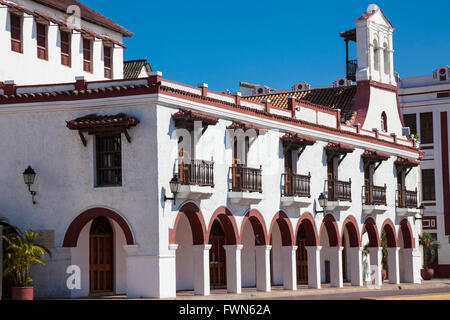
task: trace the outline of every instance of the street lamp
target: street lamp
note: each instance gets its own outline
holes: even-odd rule
[[[325,193],[321,193],[321,194],[318,199],[319,205],[325,210],[321,211],[317,211],[316,209],[316,213],[325,213],[327,208],[328,202],[328,201],[325,195],[323,194]]]
[[[420,207],[416,208],[419,210],[419,216],[421,217],[415,217],[415,220],[423,220],[423,216],[424,218],[426,208],[423,203],[422,203]]]
[[[34,199],[34,198],[37,194],[37,192],[31,190],[31,185],[33,185],[35,181],[36,173],[30,165],[24,172],[23,175],[25,184],[28,186],[28,189],[32,197],[32,201],[35,206],[36,202]]]
[[[170,184],[170,188],[173,195],[173,197],[171,198],[164,196],[164,201],[171,200],[175,203],[177,194],[178,194],[181,183],[179,179],[178,175],[175,174],[169,184]]]

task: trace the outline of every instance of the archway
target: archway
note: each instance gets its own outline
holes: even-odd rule
[[[419,281],[417,274],[419,270],[414,270],[421,267],[416,266],[415,263],[414,253],[415,243],[411,226],[408,220],[405,219],[401,221],[398,231],[399,262],[400,281],[404,283],[415,283]]]
[[[126,222],[120,215],[113,211],[105,208],[94,208],[86,211],[73,220],[66,232],[63,244],[64,247],[72,248],[71,252],[72,264],[79,266],[81,270],[81,289],[72,291],[72,298],[87,296],[90,294],[102,294],[109,293],[122,294],[126,293],[127,288],[126,279],[126,254],[124,248],[125,245],[134,245],[134,239],[130,228]]]
[[[314,264],[314,261],[308,261],[308,256],[307,247],[317,247],[319,244],[319,239],[315,225],[315,221],[311,214],[307,213],[304,213],[299,220],[297,225],[296,232],[296,242],[297,250],[296,254],[297,282],[301,284],[310,283],[310,272],[319,267]]]
[[[208,229],[208,241],[211,246],[210,255],[210,279],[211,287],[218,288],[222,288],[227,286],[227,263],[226,258],[225,245],[235,245],[239,243],[239,238],[235,221],[231,212],[226,207],[221,207],[215,211],[211,219]]]
[[[241,257],[241,273],[242,287],[257,287],[257,290],[262,291],[270,291],[270,247],[268,246],[269,242],[263,217],[257,210],[252,210],[244,217],[241,228],[241,243],[243,246]]]
[[[399,261],[398,242],[394,224],[389,218],[383,224],[381,229],[381,233],[380,242],[382,248],[381,257],[381,264],[382,280],[379,282],[382,284],[386,278],[391,283],[397,284],[400,283],[399,274],[400,272],[399,267],[400,263]]]
[[[272,246],[270,259],[271,263],[271,273],[272,285],[280,285],[285,284],[285,288],[292,287],[287,284],[292,276],[289,271],[284,270],[289,267],[289,249],[292,254],[292,248],[295,244],[294,240],[294,236],[291,223],[289,218],[283,211],[279,211],[274,217],[272,221],[269,233],[270,237],[270,245]],[[286,259],[284,255],[287,255]]]
[[[362,260],[362,253],[360,250],[361,245],[361,241],[358,224],[356,220],[353,216],[349,216],[344,221],[342,226],[341,241],[343,249],[342,255],[343,273],[343,282],[351,282],[355,286],[362,286],[363,282],[362,273],[363,269]]]
[[[342,253],[341,238],[336,221],[333,216],[334,215],[328,214],[323,220],[320,232],[320,243],[322,247],[321,254],[321,273],[322,282],[330,283],[332,287],[336,287],[340,288],[343,287]]]
[[[206,229],[201,211],[194,203],[186,203],[180,210],[175,221],[174,228],[169,231],[169,239],[171,244],[177,244],[178,248],[176,252],[176,291],[193,290],[200,295],[209,294],[209,283],[205,294],[205,284],[195,279],[207,279],[205,272],[209,273],[209,269],[205,270],[203,261],[204,257],[203,250],[206,250]]]
[[[375,220],[372,218],[368,218],[365,222],[362,229],[361,236],[361,245],[363,248],[363,255],[362,260],[363,266],[363,277],[364,281],[371,282],[371,271],[370,250],[377,250],[381,244],[377,226]]]

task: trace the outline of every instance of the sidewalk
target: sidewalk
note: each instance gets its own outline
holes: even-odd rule
[[[448,288],[450,293],[450,279],[437,279],[429,281],[425,281],[421,284],[401,284],[399,285],[385,284],[379,289],[371,289],[366,286],[362,287],[354,287],[346,283],[342,289],[332,288],[327,284],[323,284],[323,289],[310,289],[305,285],[299,285],[297,291],[290,291],[284,290],[282,286],[272,286],[272,292],[267,293],[265,292],[257,292],[255,288],[242,288],[242,294],[227,294],[226,289],[220,290],[211,290],[211,296],[207,297],[199,296],[195,296],[193,291],[178,292],[177,298],[167,299],[164,300],[245,300],[275,298],[298,296],[320,295],[335,294],[341,294],[359,292],[390,291],[396,291],[414,289],[423,289]]]

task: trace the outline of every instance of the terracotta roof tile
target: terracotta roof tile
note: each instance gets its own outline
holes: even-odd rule
[[[390,155],[386,154],[373,150],[367,150],[362,154],[362,158],[364,159],[378,161],[385,161],[389,159],[390,157]]]
[[[288,105],[288,98],[292,96],[298,100],[307,103],[333,109],[341,109],[341,118],[345,121],[350,120],[353,115],[356,96],[356,85],[352,86],[336,88],[321,88],[298,91],[293,91],[251,96],[243,97],[247,100],[260,103],[264,100],[270,100],[273,107],[287,109]]]
[[[181,109],[179,112],[175,113],[172,117],[172,119],[176,120],[189,121],[201,121],[206,125],[215,125],[218,123],[219,119],[220,118],[216,117],[197,112],[193,112],[190,110],[185,109]]]
[[[301,146],[314,145],[317,141],[316,139],[305,136],[300,134],[289,132],[282,136],[281,138],[282,142],[286,144],[286,145],[295,146]]]
[[[139,120],[135,118],[122,113],[110,116],[93,114],[89,115],[67,122],[67,127],[72,130],[87,130],[95,128],[124,128],[128,129],[135,126],[139,124]]]
[[[147,72],[151,72],[153,70],[152,69],[150,65],[147,60],[148,59],[139,59],[141,60],[136,60],[124,61],[124,79],[134,79],[138,78],[142,70],[142,68],[146,68]]]
[[[326,151],[340,153],[351,153],[355,151],[355,147],[348,145],[336,142],[330,142],[325,148]]]

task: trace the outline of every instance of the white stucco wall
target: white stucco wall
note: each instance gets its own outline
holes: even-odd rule
[[[71,67],[63,66],[61,62],[61,54],[60,31],[59,27],[52,26],[48,27],[48,60],[37,59],[36,26],[35,19],[27,16],[23,21],[22,35],[23,53],[19,53],[11,51],[10,24],[9,11],[3,7],[0,11],[0,47],[0,56],[4,62],[0,70],[0,81],[14,80],[17,85],[52,83],[74,82],[76,76],[84,76],[86,80],[92,81],[97,80],[104,80],[103,43],[97,40],[93,42],[93,58],[94,66],[93,73],[83,71],[82,35],[75,31],[71,36]],[[28,0],[15,0],[14,2],[22,5],[32,11],[39,11],[59,20],[65,20],[65,15],[61,12]],[[119,42],[123,42],[122,35],[114,31],[86,21],[82,20],[81,26],[100,35],[106,35]],[[113,55],[113,79],[123,79],[123,47],[114,46]]]

